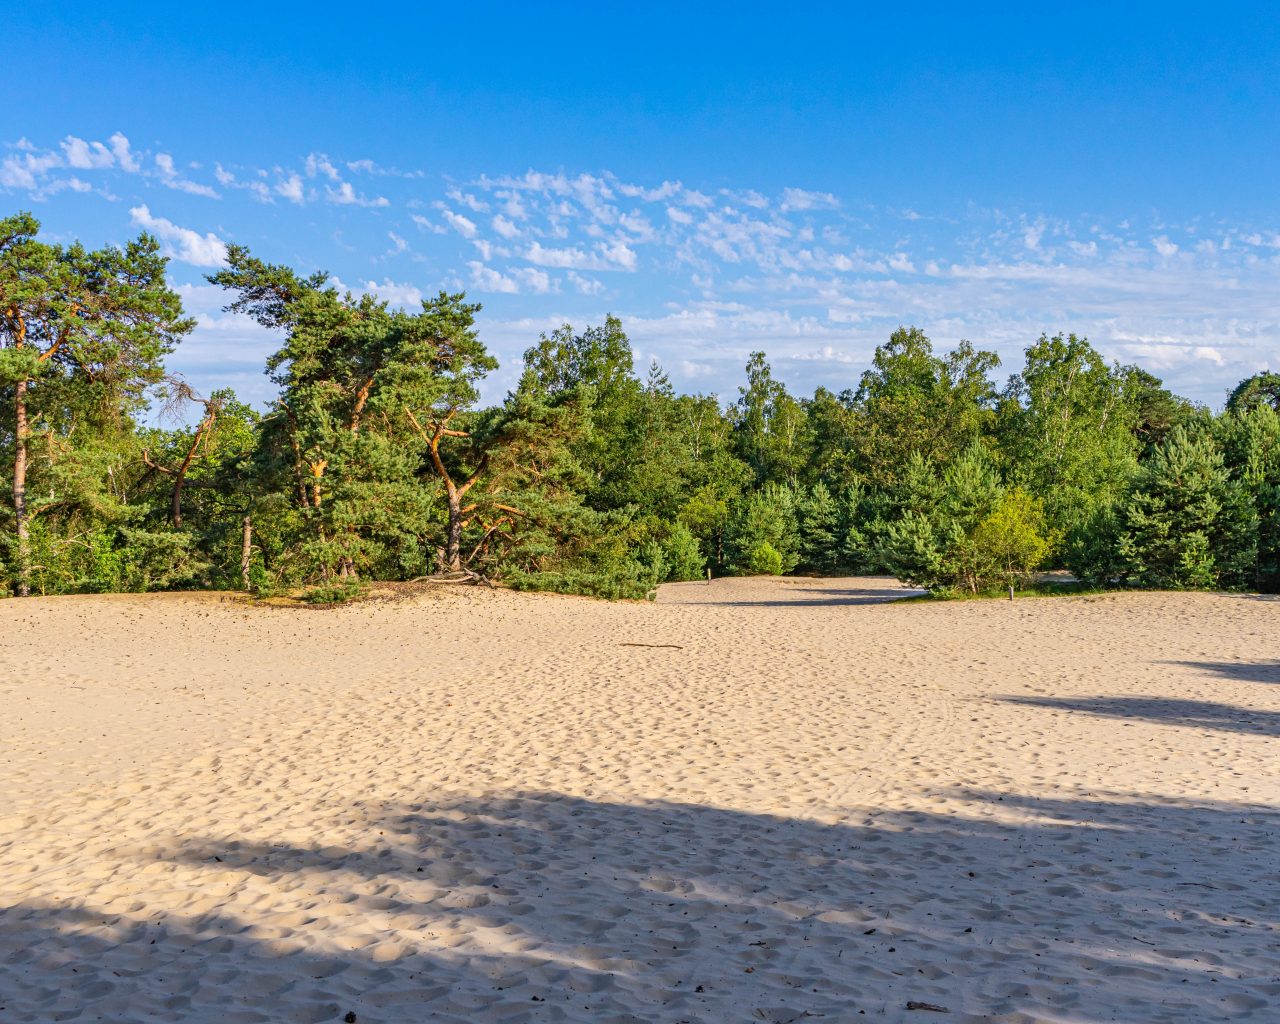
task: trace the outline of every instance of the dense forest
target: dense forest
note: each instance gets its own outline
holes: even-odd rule
[[[477,305],[444,291],[412,312],[335,289],[323,272],[305,276],[232,245],[225,268],[208,279],[226,290],[227,305],[276,332],[279,348],[265,363],[279,394],[268,409],[253,409],[228,391],[203,392],[165,370],[165,358],[191,329],[153,237],[95,250],[41,241],[32,215],[0,219],[0,471],[4,485],[0,577],[11,595],[220,587],[339,600],[368,580],[486,579],[514,587],[622,597],[644,597],[657,583],[715,574],[886,573],[941,594],[987,592],[1026,584],[1040,568],[1065,568],[1089,586],[1280,590],[1280,377],[1264,372],[1241,382],[1218,414],[1178,398],[1138,367],[1110,364],[1075,334],[1038,338],[1002,386],[997,356],[967,343],[942,353],[915,327],[896,330],[853,387],[795,398],[759,352],[750,356],[736,401],[676,394],[659,365],[638,372],[621,321],[580,329],[565,325],[529,347],[518,384],[498,406],[482,407],[477,386],[498,365],[476,334]]]

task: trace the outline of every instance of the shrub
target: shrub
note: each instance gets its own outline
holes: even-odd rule
[[[988,453],[974,445],[939,475],[916,458],[909,464],[904,487],[898,499],[903,510],[898,518],[881,526],[871,559],[904,583],[939,592],[960,587],[975,593],[995,585],[993,556],[978,543],[978,527],[999,509],[1005,492]],[[994,544],[996,523],[982,533],[983,544]]]
[[[794,497],[790,488],[772,483],[749,496],[734,509],[727,533],[726,545],[729,556],[729,568],[736,573],[753,573],[752,559],[761,544],[767,544],[781,560],[781,567],[775,575],[791,571],[799,560],[799,536]]]
[[[996,582],[1004,588],[1028,581],[1033,571],[1042,564],[1053,546],[1051,539],[1047,534],[1042,504],[1019,488],[1005,491],[994,510],[976,526],[970,538],[978,570],[970,589],[984,589]]]
[[[664,555],[669,568],[664,578],[673,581],[688,581],[703,578],[706,566],[706,560],[702,553],[700,544],[689,528],[682,523],[677,522],[673,525],[669,534],[662,546]]]
[[[1201,589],[1242,585],[1252,578],[1251,568],[1256,564],[1257,516],[1237,482],[1231,480],[1220,449],[1209,432],[1192,433],[1181,426],[1173,431],[1135,478],[1131,491],[1118,510],[1116,549],[1125,578],[1142,586],[1183,589]]]
[[[748,573],[752,575],[781,575],[783,571],[784,560],[782,555],[767,541],[762,540],[756,543],[748,554],[745,567]]]

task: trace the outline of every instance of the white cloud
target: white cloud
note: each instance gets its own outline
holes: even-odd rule
[[[304,164],[306,174],[308,178],[314,178],[318,176],[323,176],[334,182],[338,182],[342,179],[340,173],[326,155],[312,152],[308,155]]]
[[[18,145],[19,153],[7,157],[0,164],[0,185],[9,188],[32,190],[38,189],[40,182],[50,171],[63,165],[63,160],[54,152],[39,153],[24,139]]]
[[[371,199],[357,193],[350,182],[342,181],[337,189],[327,186],[325,188],[325,194],[328,201],[336,205],[351,205],[363,207],[376,208],[386,207],[390,205],[390,201],[385,197],[376,197]]]
[[[168,219],[153,216],[146,204],[129,209],[133,224],[148,231],[167,244],[168,251],[177,259],[199,267],[216,267],[225,263],[227,252],[225,243],[212,233],[201,235],[196,231],[178,226]]]
[[[600,261],[582,249],[576,248],[547,248],[535,240],[524,252],[524,258],[530,262],[538,265],[556,268],[601,269]]]
[[[109,137],[108,141],[111,146],[112,152],[121,169],[130,173],[138,173],[141,169],[141,164],[133,153],[128,138],[121,133],[117,132]]]
[[[568,280],[578,293],[585,295],[597,295],[603,292],[604,286],[600,280],[583,276],[574,271],[569,271],[567,275]]]
[[[591,253],[580,247],[557,248],[544,246],[535,240],[524,250],[523,255],[528,262],[542,266],[563,269],[588,270],[617,270],[632,271],[636,269],[637,258],[635,253],[621,238],[608,242],[599,242]]]
[[[1153,240],[1153,246],[1158,254],[1163,257],[1170,257],[1176,254],[1179,250],[1179,246],[1169,240],[1167,236],[1159,236]]]
[[[305,197],[303,180],[296,172],[277,182],[274,188],[276,194],[296,204],[303,204]]]
[[[171,155],[163,152],[157,154],[154,159],[158,175],[162,183],[167,187],[190,194],[204,196],[210,198],[219,198],[219,194],[211,187],[184,178],[177,172],[174,161]]]
[[[529,291],[540,294],[545,294],[555,289],[555,282],[547,272],[533,267],[525,267],[511,271],[512,276],[523,282]]]
[[[115,164],[115,155],[107,146],[100,142],[89,142],[68,134],[61,144],[68,166],[77,169],[98,169],[110,167]]]
[[[808,191],[798,188],[787,188],[783,190],[780,205],[780,209],[785,212],[834,209],[839,207],[839,200],[832,193]]]
[[[465,238],[471,239],[477,236],[477,227],[475,223],[463,215],[454,212],[446,207],[440,206],[441,213],[446,222],[456,231]]]
[[[466,207],[475,213],[481,214],[489,212],[490,208],[489,204],[478,199],[473,195],[464,192],[456,188],[446,191],[446,196],[455,202]]]
[[[506,239],[512,239],[518,237],[521,232],[519,227],[512,221],[501,213],[493,218],[491,223],[494,230],[502,237]]]
[[[447,229],[440,225],[434,223],[424,216],[414,213],[411,217],[412,221],[420,228],[434,234],[441,235],[447,234]]]
[[[414,284],[396,282],[386,277],[381,283],[370,280],[361,288],[357,290],[376,295],[379,299],[387,301],[392,307],[414,310],[422,305],[424,296],[420,288]]]
[[[636,270],[637,260],[636,254],[622,239],[617,239],[610,243],[602,243],[598,248],[605,260],[626,271],[632,271]]]
[[[655,188],[646,188],[642,186],[620,182],[615,185],[618,193],[629,198],[638,198],[651,203],[665,200],[677,195],[684,189],[679,181],[665,181]]]
[[[516,281],[506,276],[478,261],[470,261],[466,264],[471,273],[471,284],[478,290],[513,294],[519,292],[519,286]]]

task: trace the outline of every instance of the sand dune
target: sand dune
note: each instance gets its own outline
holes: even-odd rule
[[[0,601],[0,787],[0,1020],[279,1022],[699,1022],[888,1021],[1127,1022],[1280,1019],[1280,601],[1223,595],[1151,594],[977,603],[886,603],[902,592],[886,580],[731,580],[665,587],[656,606],[466,590],[326,611],[260,608],[210,594]]]

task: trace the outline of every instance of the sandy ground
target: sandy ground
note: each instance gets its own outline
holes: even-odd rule
[[[327,611],[257,608],[216,596],[99,597],[0,601],[0,1021],[417,1022],[575,1022],[1114,1021],[1280,1020],[1280,601],[1180,593],[964,603],[885,603],[902,592],[885,580],[729,580],[665,587],[656,606],[473,591]]]

